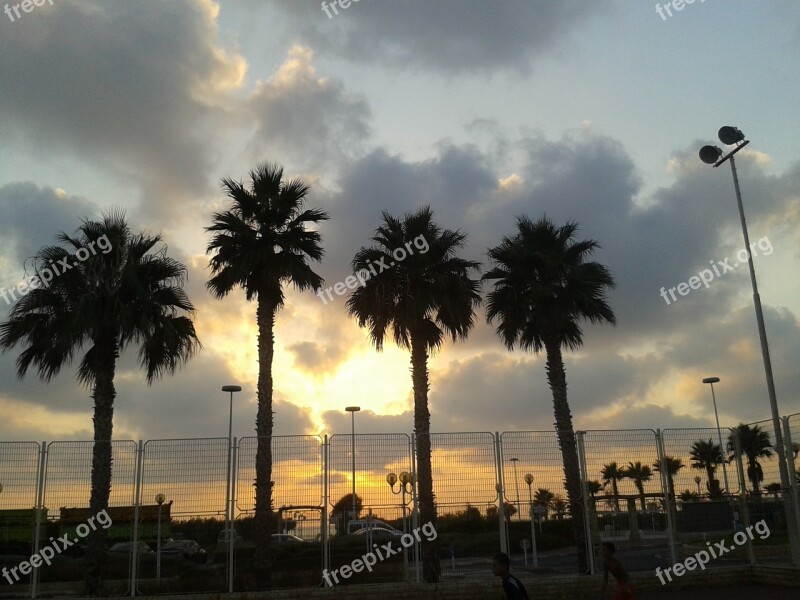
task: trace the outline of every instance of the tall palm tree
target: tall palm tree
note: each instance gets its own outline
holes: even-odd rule
[[[136,347],[148,385],[165,373],[172,373],[200,347],[191,316],[195,310],[182,287],[186,274],[184,265],[168,257],[160,237],[132,233],[122,214],[111,213],[96,221],[85,220],[72,237],[62,232],[57,238],[61,246],[44,246],[34,258],[34,270],[40,284],[12,307],[8,321],[0,324],[0,348],[6,351],[19,344],[25,347],[16,361],[18,377],[22,378],[34,366],[42,380],[49,381],[86,348],[77,370],[77,380],[91,390],[94,403],[94,428],[90,500],[90,513],[96,515],[108,507],[112,473],[112,452],[113,406],[116,395],[115,377],[119,356],[128,346]],[[87,542],[86,594],[101,594],[106,530],[99,528],[90,533]],[[64,271],[54,276],[53,265],[61,265]]]
[[[629,462],[623,471],[624,478],[625,477],[633,480],[635,486],[639,493],[642,511],[646,511],[646,503],[644,493],[644,482],[649,481],[652,477],[652,472],[649,466],[642,464],[640,460],[635,462]]]
[[[534,494],[533,504],[544,508],[544,517],[546,521],[548,518],[548,511],[552,506],[553,500],[557,497],[548,488],[538,488]]]
[[[497,333],[510,351],[518,344],[523,350],[546,353],[546,374],[553,398],[555,421],[563,463],[565,482],[577,549],[579,572],[585,572],[587,546],[581,499],[581,482],[576,441],[568,399],[562,347],[575,351],[581,346],[583,333],[578,321],[615,323],[615,316],[605,298],[606,291],[615,285],[609,270],[598,262],[584,262],[599,245],[593,240],[575,241],[577,224],[570,222],[558,228],[544,216],[535,222],[524,216],[517,219],[517,232],[489,250],[488,255],[495,265],[483,278],[494,282],[494,289],[488,294],[487,321],[498,319]]]
[[[611,484],[613,496],[614,496],[614,506],[617,512],[620,511],[618,495],[618,483],[625,477],[623,468],[618,467],[617,462],[613,462],[603,465],[601,472],[602,479],[605,485]]]
[[[707,479],[707,486],[710,498],[716,498],[722,495],[718,480],[715,477],[716,468],[724,462],[720,445],[716,444],[709,438],[707,441],[703,440],[694,441],[689,453],[692,460],[692,468],[698,469],[706,471]]]
[[[429,376],[427,367],[429,355],[440,348],[447,334],[454,341],[465,340],[474,323],[474,310],[480,303],[479,282],[469,277],[470,271],[479,268],[479,263],[462,259],[457,256],[467,237],[459,231],[443,230],[434,223],[431,209],[426,207],[397,219],[384,211],[382,225],[378,227],[373,238],[374,246],[360,248],[352,262],[353,270],[361,275],[372,271],[374,275],[364,279],[364,284],[355,290],[347,303],[349,314],[357,319],[359,326],[367,328],[372,342],[378,351],[382,350],[388,330],[397,346],[410,350],[414,401],[414,425],[416,441],[420,518],[423,522],[436,521],[431,464],[430,415],[428,404]],[[438,582],[439,572],[437,554],[432,544],[425,540],[422,545],[423,575],[426,582]]]
[[[258,346],[259,371],[257,389],[258,404],[256,421],[257,443],[255,471],[254,561],[260,590],[269,588],[271,580],[269,546],[273,530],[272,465],[271,439],[273,432],[273,378],[274,328],[277,313],[285,303],[284,286],[292,283],[297,290],[319,290],[324,280],[310,268],[309,261],[320,261],[324,253],[319,232],[311,228],[329,217],[323,210],[303,208],[310,188],[300,179],[283,181],[283,168],[277,165],[260,165],[249,173],[251,185],[247,189],[242,183],[226,178],[222,181],[223,189],[231,201],[229,210],[213,214],[213,224],[206,229],[213,233],[207,252],[215,252],[210,261],[212,276],[205,285],[216,298],[221,299],[236,287],[243,288],[248,301],[255,300],[257,304]]]
[[[682,459],[667,455],[664,458],[666,469],[666,473],[668,485],[668,492],[671,498],[674,499],[675,495],[674,479],[680,470],[687,465],[682,464]],[[661,463],[657,459],[653,464],[654,472],[661,473]]]
[[[764,473],[759,458],[771,458],[772,454],[770,450],[772,447],[771,439],[768,432],[761,429],[758,424],[751,426],[741,423],[737,428],[741,450],[747,460],[747,477],[752,484],[754,496],[761,496],[760,484],[764,479]],[[734,447],[733,440],[733,434],[731,434],[728,439],[730,447]]]

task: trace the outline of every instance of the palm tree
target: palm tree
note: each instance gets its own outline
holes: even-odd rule
[[[357,493],[355,497],[355,514],[351,516],[354,503],[352,493],[348,493],[341,497],[333,506],[330,513],[330,519],[336,526],[337,533],[342,535],[348,533],[348,525],[351,520],[358,518],[363,508],[363,500]]]
[[[592,323],[615,322],[615,317],[605,298],[606,289],[614,286],[613,278],[607,268],[596,262],[583,262],[599,246],[594,240],[578,241],[573,239],[578,227],[572,221],[558,228],[544,216],[535,222],[524,216],[518,218],[516,233],[488,251],[488,256],[496,264],[483,278],[494,281],[494,290],[488,294],[487,321],[500,320],[496,332],[510,351],[518,343],[522,349],[536,353],[546,351],[546,374],[553,398],[555,421],[563,463],[565,482],[576,544],[579,572],[586,571],[586,534],[582,513],[580,473],[575,436],[568,399],[562,347],[576,351],[582,344],[582,331],[578,321],[587,320]]]
[[[568,507],[563,497],[557,494],[556,494],[552,500],[550,505],[555,512],[558,521],[561,521]]]
[[[691,491],[687,489],[679,494],[679,498],[682,502],[693,501],[697,500],[698,496],[697,492]]]
[[[544,508],[544,519],[548,520],[548,509],[552,507],[552,502],[556,496],[548,488],[538,488],[534,494],[533,504]]]
[[[644,493],[644,482],[649,481],[652,477],[652,472],[649,466],[641,464],[641,461],[636,461],[635,463],[631,462],[624,468],[623,473],[624,477],[632,479],[639,493],[642,511],[646,511],[646,503]]]
[[[708,441],[703,440],[699,440],[693,443],[689,453],[692,460],[692,468],[698,469],[706,471],[707,479],[707,487],[711,498],[721,497],[722,493],[718,481],[715,477],[716,468],[724,462],[720,445],[716,444],[709,437]]]
[[[399,220],[384,211],[383,222],[372,239],[376,245],[358,250],[352,262],[354,272],[369,275],[370,269],[374,274],[353,292],[347,303],[348,313],[357,319],[359,326],[368,328],[371,340],[378,351],[382,350],[389,328],[395,344],[410,351],[414,401],[414,425],[416,441],[420,522],[435,522],[436,515],[431,466],[428,357],[440,348],[447,334],[454,341],[465,340],[474,323],[474,309],[480,304],[479,281],[469,278],[470,271],[479,267],[479,263],[460,258],[456,255],[467,237],[459,231],[443,230],[433,222],[433,213],[428,206]],[[426,582],[438,582],[439,570],[437,554],[432,542],[424,541],[422,545],[423,575]],[[380,265],[382,270],[376,271],[374,265]]]
[[[200,347],[191,316],[195,310],[182,287],[186,274],[185,266],[167,256],[160,237],[132,233],[122,214],[111,213],[96,221],[85,220],[73,237],[62,232],[56,239],[64,246],[44,246],[34,258],[34,270],[41,285],[17,301],[11,310],[8,321],[0,324],[0,348],[6,351],[19,344],[25,348],[16,360],[18,377],[23,378],[31,366],[35,367],[41,380],[49,381],[86,346],[77,371],[77,380],[91,390],[94,403],[94,438],[91,475],[90,512],[95,515],[108,508],[112,471],[112,435],[116,369],[122,350],[135,345],[148,385],[165,373],[172,373]],[[106,530],[99,528],[90,533],[87,542],[86,593],[91,595],[101,594]],[[51,268],[59,264],[65,270],[55,277]]]
[[[778,494],[781,490],[781,484],[778,482],[769,483],[765,488],[767,492],[772,494],[777,501],[778,498]]]
[[[598,481],[594,480],[586,481],[586,485],[588,492],[592,498],[595,498],[596,494],[600,492],[603,488],[603,484]]]
[[[674,479],[680,470],[686,466],[683,464],[681,459],[668,455],[664,457],[664,462],[666,466],[666,472],[668,487],[668,492],[671,498],[675,499],[675,494]],[[657,459],[653,464],[654,472],[661,473],[661,463]]]
[[[206,251],[215,253],[210,260],[212,275],[206,286],[216,298],[221,299],[238,286],[244,290],[248,301],[257,300],[257,309],[259,374],[257,388],[258,407],[256,420],[257,444],[255,471],[254,560],[260,590],[269,588],[271,579],[269,546],[273,530],[272,469],[271,439],[273,432],[273,382],[272,369],[274,346],[274,330],[276,315],[285,303],[284,286],[290,284],[301,291],[320,288],[324,280],[308,265],[308,260],[319,261],[324,253],[319,232],[309,228],[328,218],[324,210],[303,208],[310,187],[298,179],[283,181],[283,168],[276,165],[260,165],[249,173],[251,181],[249,190],[241,183],[227,178],[222,181],[223,189],[232,202],[228,211],[213,214],[213,223],[207,230],[214,233]]]
[[[615,509],[618,513],[620,511],[618,495],[618,483],[625,477],[624,472],[624,468],[619,468],[616,462],[612,462],[602,466],[601,475],[605,485],[611,484],[614,500],[613,500]]]
[[[754,496],[761,496],[760,484],[764,479],[764,475],[762,467],[758,459],[763,457],[771,458],[772,453],[769,449],[773,447],[768,432],[761,429],[759,425],[750,426],[742,423],[738,425],[737,429],[741,451],[747,457],[747,477],[752,483]],[[730,447],[734,447],[733,442],[733,433],[729,437]]]

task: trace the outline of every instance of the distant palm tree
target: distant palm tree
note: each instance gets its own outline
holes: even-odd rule
[[[681,459],[671,456],[665,456],[664,460],[666,467],[666,472],[668,484],[668,492],[671,498],[675,497],[674,479],[680,470],[685,467]],[[661,463],[657,459],[653,464],[654,472],[661,473]]]
[[[781,490],[781,485],[778,481],[767,485],[765,488],[767,492],[773,494],[776,500],[778,499],[778,494]]]
[[[722,496],[719,482],[715,477],[716,468],[724,462],[720,445],[716,444],[709,437],[708,441],[702,440],[695,441],[692,446],[689,453],[692,460],[692,468],[698,469],[706,471],[707,479],[707,486],[710,498],[717,498]]]
[[[762,467],[758,459],[763,457],[771,459],[772,453],[769,449],[773,447],[768,432],[761,429],[759,425],[754,425],[740,424],[737,428],[739,439],[741,449],[747,460],[747,477],[752,484],[754,496],[760,496],[760,484],[764,479],[764,475]],[[733,433],[729,437],[729,445],[733,448]]]
[[[625,477],[624,472],[624,468],[619,468],[616,462],[612,462],[604,465],[601,471],[601,475],[603,480],[606,485],[611,484],[613,496],[614,496],[614,506],[616,511],[620,511],[618,495],[618,483]]]
[[[428,368],[429,355],[440,349],[447,335],[454,341],[466,339],[474,324],[475,308],[480,304],[479,281],[470,278],[470,272],[478,268],[480,264],[457,256],[467,237],[461,232],[441,229],[433,220],[433,211],[426,207],[399,220],[384,211],[383,222],[372,239],[377,245],[359,250],[352,261],[354,272],[364,274],[381,264],[381,269],[354,291],[347,303],[348,313],[357,319],[359,327],[368,328],[370,339],[378,351],[382,350],[387,333],[391,330],[392,339],[398,346],[410,350],[414,401],[414,420],[417,450],[418,492],[421,522],[436,522],[431,460],[430,417],[428,402],[429,379]],[[426,540],[422,544],[423,579],[429,583],[439,581],[438,553],[432,543]]]
[[[694,492],[687,489],[679,494],[679,499],[684,502],[697,500],[699,496],[698,496],[697,492]]]
[[[257,304],[258,348],[259,371],[257,389],[258,406],[256,420],[257,443],[255,471],[254,560],[258,589],[269,589],[271,581],[270,541],[273,530],[272,461],[271,443],[273,432],[273,381],[274,329],[277,312],[285,305],[284,285],[292,284],[299,290],[319,290],[324,280],[310,268],[308,261],[320,261],[324,253],[319,232],[310,228],[327,219],[328,215],[323,210],[302,208],[310,188],[299,179],[283,181],[283,168],[276,165],[261,165],[250,172],[250,187],[228,178],[222,180],[223,188],[232,202],[228,211],[213,214],[213,224],[206,229],[214,234],[206,251],[215,253],[210,260],[212,275],[206,286],[216,298],[221,299],[238,286],[244,290],[248,301],[255,300]]]
[[[562,348],[577,350],[583,344],[583,332],[579,322],[587,320],[591,323],[615,323],[615,316],[606,299],[606,291],[614,286],[613,277],[604,265],[585,261],[599,245],[593,240],[578,241],[574,239],[578,224],[570,222],[558,228],[545,216],[534,222],[525,216],[517,218],[517,232],[487,252],[494,266],[483,278],[494,283],[494,289],[488,293],[487,321],[500,320],[496,332],[510,351],[518,344],[523,350],[546,353],[546,372],[553,399],[554,413],[576,546],[579,573],[586,570],[587,542],[581,500],[581,479],[575,435],[568,399]]]
[[[187,273],[184,265],[167,256],[161,237],[132,233],[122,214],[110,214],[97,221],[84,221],[74,237],[61,233],[57,239],[66,246],[45,246],[34,256],[34,272],[43,280],[51,279],[47,286],[32,290],[13,306],[8,321],[0,324],[0,348],[6,351],[19,344],[25,346],[17,361],[17,374],[21,379],[31,367],[36,367],[40,378],[48,382],[87,347],[77,370],[77,381],[91,389],[94,403],[94,439],[91,474],[90,513],[96,515],[108,507],[112,473],[112,436],[116,370],[121,353],[129,346],[137,347],[140,365],[145,371],[148,385],[165,373],[172,373],[200,347],[191,318],[195,310],[182,288]],[[87,540],[86,594],[95,595],[101,592],[106,529],[92,529]],[[69,269],[54,277],[51,267],[59,264]]]
[[[556,494],[552,500],[550,505],[556,514],[557,520],[561,521],[565,512],[567,511],[568,506],[563,497],[557,494]]]
[[[553,501],[556,496],[548,488],[538,488],[534,494],[533,504],[544,508],[544,519],[548,520],[548,511],[552,506]]]
[[[623,473],[626,478],[632,479],[639,493],[642,510],[646,511],[646,503],[644,493],[644,482],[649,481],[652,477],[652,472],[649,466],[642,464],[640,460],[634,463],[630,461],[624,469]]]
[[[594,480],[590,480],[586,482],[587,491],[593,499],[603,488],[603,485],[598,481]]]

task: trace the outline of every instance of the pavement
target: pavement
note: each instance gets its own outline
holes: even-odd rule
[[[798,600],[800,596],[800,590],[795,588],[768,586],[737,586],[735,587],[718,587],[698,589],[682,589],[676,588],[672,589],[666,588],[662,591],[642,593],[636,593],[636,600],[715,600],[719,599],[730,600]]]

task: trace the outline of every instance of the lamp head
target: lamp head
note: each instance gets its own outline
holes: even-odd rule
[[[695,476],[694,479],[695,483],[698,484],[699,484],[701,480],[700,476]]]
[[[528,473],[524,475],[524,480],[526,484],[531,485],[534,479],[532,474]]]
[[[411,481],[411,475],[407,472],[404,471],[400,473],[399,478],[400,482],[405,485]]]
[[[397,475],[393,472],[389,472],[391,473],[387,474],[386,479],[387,482],[392,488],[398,480],[398,479]]]
[[[350,406],[345,408],[345,410],[348,412],[357,412],[361,410],[360,407],[356,406]]]
[[[156,502],[159,506],[163,504],[165,500],[165,495],[160,493],[156,495],[155,500]]]
[[[701,381],[705,384],[711,384],[720,382],[720,378],[718,377],[707,377],[709,378],[705,378]]]
[[[724,126],[718,131],[718,136],[721,142],[727,145],[734,145],[744,140],[745,136],[738,128],[730,126]]]
[[[699,154],[700,158],[704,163],[709,164],[715,164],[723,153],[723,151],[718,147],[710,145],[706,145],[700,149]]]
[[[225,385],[220,389],[224,392],[239,392],[242,390],[241,386],[237,385]]]

